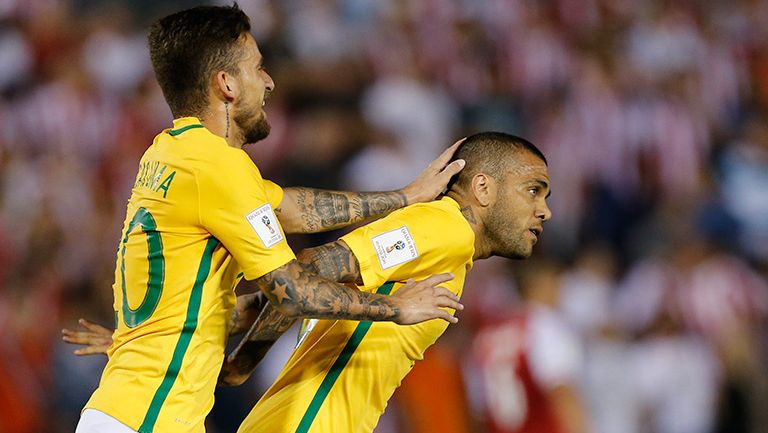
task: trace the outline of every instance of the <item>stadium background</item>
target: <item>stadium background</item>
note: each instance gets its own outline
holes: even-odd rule
[[[466,311],[416,370],[409,396],[443,387],[426,405],[397,393],[377,432],[427,432],[418,417],[449,422],[457,432],[482,431],[481,414],[473,403],[476,378],[467,350],[483,321],[521,305],[514,276],[519,269],[557,261],[558,310],[581,341],[585,362],[577,383],[595,433],[768,432],[768,331],[768,2],[760,0],[710,1],[554,0],[541,1],[475,0],[242,0],[276,86],[266,108],[273,127],[270,138],[247,149],[267,177],[282,184],[375,191],[403,186],[438,152],[459,137],[479,130],[500,130],[528,137],[546,152],[552,176],[551,220],[533,262],[478,262],[465,292]],[[171,117],[151,73],[145,42],[146,26],[153,18],[200,1],[0,0],[0,331],[0,433],[71,432],[83,403],[97,383],[104,357],[76,358],[60,339],[60,328],[74,326],[81,315],[109,325],[115,246],[138,159],[157,131],[170,125]],[[232,431],[266,386],[290,348],[289,335],[243,388],[220,390],[208,426],[211,433]],[[295,249],[333,239],[333,234],[290,239]],[[440,410],[442,400],[459,410]]]

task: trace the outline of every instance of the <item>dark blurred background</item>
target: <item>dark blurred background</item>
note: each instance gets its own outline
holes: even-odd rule
[[[522,337],[530,364],[549,367],[527,379],[546,392],[567,387],[579,399],[583,430],[599,433],[728,433],[768,431],[768,78],[768,1],[560,0],[242,0],[276,88],[266,106],[273,129],[269,139],[246,148],[266,177],[281,184],[357,190],[380,190],[403,187],[444,148],[462,136],[484,130],[499,130],[527,137],[546,153],[552,178],[551,219],[532,262],[489,260],[477,263],[464,290],[466,310],[397,391],[376,433],[491,432],[498,422],[511,426],[538,407],[488,371],[487,347],[509,347],[511,339],[493,340],[486,330],[508,317],[533,317],[543,311],[556,337]],[[83,404],[97,384],[105,357],[74,357],[59,332],[85,316],[111,327],[115,253],[126,203],[142,152],[172,119],[152,75],[146,45],[146,28],[154,18],[203,1],[0,0],[0,331],[0,433],[72,432]],[[252,380],[237,389],[220,390],[208,423],[210,433],[232,432],[280,369],[296,334],[284,338]],[[334,239],[339,233],[289,239],[295,250]]]

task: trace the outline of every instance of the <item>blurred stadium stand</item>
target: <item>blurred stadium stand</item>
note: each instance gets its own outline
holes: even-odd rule
[[[590,429],[594,433],[755,433],[768,431],[768,14],[766,0],[705,1],[555,0],[242,0],[277,88],[266,104],[273,135],[246,149],[267,177],[281,184],[371,190],[401,187],[441,150],[459,137],[482,130],[500,130],[528,137],[547,154],[552,177],[551,220],[536,255],[562,265],[556,311],[578,337],[584,361],[578,383]],[[140,156],[156,132],[170,125],[171,117],[152,75],[145,40],[147,24],[157,17],[200,1],[0,0],[0,330],[0,433],[73,432],[80,409],[98,382],[103,358],[76,358],[60,339],[59,329],[74,326],[79,316],[110,324],[115,253],[124,210]],[[435,359],[416,368],[402,395],[396,393],[376,433],[426,433],[442,423],[423,422],[441,411],[419,407],[419,386],[431,386],[424,378],[456,375],[443,385],[455,395],[447,400],[456,432],[483,432],[488,424],[479,383],[467,351],[482,328],[523,308],[514,275],[537,262],[503,262],[479,263],[466,286],[462,319],[426,356]],[[292,346],[288,336],[246,386],[220,391],[208,423],[210,433],[232,432],[264,389]],[[290,239],[295,249],[333,239],[338,233]]]

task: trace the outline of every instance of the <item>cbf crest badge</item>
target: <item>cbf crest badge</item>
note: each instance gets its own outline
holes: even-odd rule
[[[264,244],[267,249],[283,240],[283,236],[278,226],[277,219],[270,204],[265,204],[246,215],[246,219]]]
[[[403,227],[383,233],[372,238],[373,245],[378,257],[382,269],[387,269],[413,260],[417,258],[419,254],[414,241],[407,227]]]

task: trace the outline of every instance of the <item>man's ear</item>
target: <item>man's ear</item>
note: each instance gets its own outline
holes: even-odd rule
[[[471,180],[471,192],[480,206],[486,207],[492,204],[495,200],[497,192],[497,187],[494,179],[483,173],[476,173]]]
[[[214,79],[215,89],[221,96],[225,100],[230,102],[237,97],[239,88],[237,82],[232,75],[223,70],[216,73]]]

